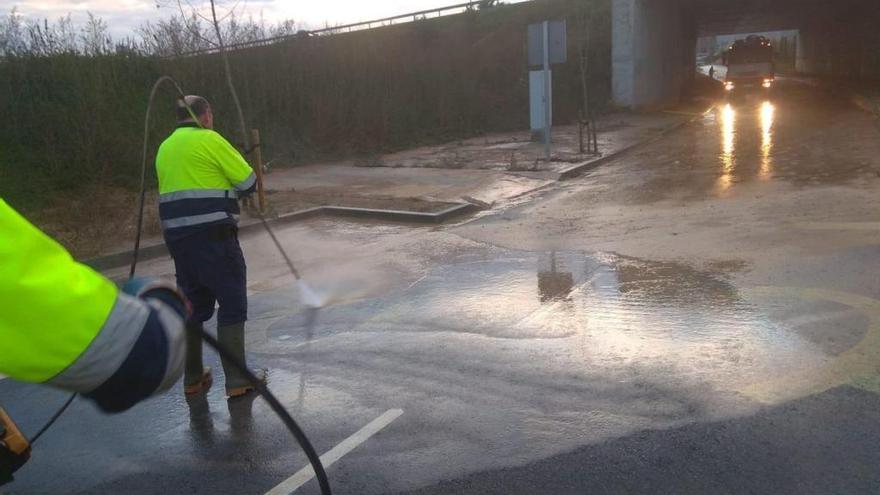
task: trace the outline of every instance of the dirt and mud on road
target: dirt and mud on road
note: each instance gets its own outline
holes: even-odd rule
[[[580,137],[577,125],[555,126],[552,131],[553,141],[551,160],[546,161],[543,142],[533,141],[529,131],[493,134],[434,146],[427,146],[385,155],[355,159],[353,165],[363,167],[467,169],[507,171],[512,172],[531,172],[550,177],[574,164],[590,159],[592,155],[580,152]],[[706,109],[684,106],[676,111],[647,114],[615,113],[603,116],[597,123],[599,156],[613,153],[639,142],[650,138],[681,121],[683,117]]]

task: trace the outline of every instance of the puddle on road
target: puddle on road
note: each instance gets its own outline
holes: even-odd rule
[[[703,141],[714,144],[721,165],[716,192],[722,195],[731,183],[780,179],[799,185],[843,183],[870,172],[876,164],[876,145],[875,132],[863,115],[849,107],[847,103],[826,97],[820,98],[787,88],[785,92],[767,96],[735,99],[722,103],[703,119],[704,130],[717,133],[717,137],[703,136]]]
[[[715,109],[707,114],[698,122],[637,153],[651,167],[640,172],[651,177],[646,183],[633,186],[630,191],[618,191],[617,196],[629,203],[652,203],[672,196],[688,200],[700,200],[710,197],[727,197],[735,194],[739,185],[782,182],[798,187],[845,184],[860,178],[874,178],[880,169],[880,147],[876,138],[876,130],[869,118],[842,101],[791,88],[767,96],[751,95],[744,98],[718,102]]]
[[[448,264],[438,266],[405,290],[380,298],[322,311],[317,324],[310,326],[301,314],[278,318],[267,327],[267,343],[259,346],[260,352],[277,355],[302,351],[313,339],[317,347],[339,335],[358,336],[369,334],[389,339],[419,337],[436,342],[460,342],[463,337],[475,347],[485,348],[487,359],[498,345],[532,346],[537,354],[552,347],[554,359],[542,365],[548,373],[569,371],[615,376],[635,368],[643,375],[660,370],[665,382],[705,384],[730,393],[751,389],[752,384],[787,375],[804,375],[823,365],[835,352],[857,340],[864,330],[864,321],[844,314],[849,329],[840,340],[828,339],[823,332],[840,330],[826,319],[816,317],[817,326],[788,321],[790,314],[775,315],[742,296],[722,275],[701,271],[682,264],[654,262],[605,253],[590,255],[575,252],[539,253],[495,250],[491,254],[465,255]],[[306,341],[302,329],[309,326]]]

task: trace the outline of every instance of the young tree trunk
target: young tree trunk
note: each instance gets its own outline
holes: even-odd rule
[[[215,1],[210,0],[212,19],[216,35],[220,53],[224,66],[225,75],[227,84],[235,105],[239,122],[241,137],[245,150],[250,150],[250,140],[239,98],[233,81],[231,69],[225,45],[222,36],[219,22],[216,14]]]
[[[598,152],[597,139],[595,126],[594,113],[590,99],[589,85],[590,63],[589,56],[591,45],[591,36],[594,1],[582,1],[578,14],[580,27],[579,40],[579,64],[582,93],[581,126],[587,126],[587,152]]]
[[[224,66],[225,78],[235,106],[239,123],[239,130],[241,135],[242,143],[245,153],[251,152],[251,142],[243,112],[237,92],[233,81],[231,68],[216,12],[215,4],[215,0],[210,0],[211,11],[212,15],[212,22],[216,34],[218,46]],[[242,199],[242,204],[245,208],[249,209],[253,206],[251,197],[246,197]],[[262,188],[262,183],[258,187]]]

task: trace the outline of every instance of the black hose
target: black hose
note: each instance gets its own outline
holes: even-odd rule
[[[57,420],[66,410],[71,404],[74,400],[78,394],[77,393],[73,393],[64,404],[30,440],[30,444],[33,445]]]
[[[271,392],[263,381],[259,380],[237,357],[220,345],[216,338],[209,333],[202,326],[201,331],[202,339],[209,345],[216,350],[223,359],[232,363],[238,370],[244,374],[257,391],[269,404],[301,446],[313,468],[322,494],[330,495],[331,491],[328,479],[320,458],[305,434],[276,397]]]
[[[155,95],[162,83],[168,81],[174,86],[187,109],[197,123],[197,121],[191,110],[185,101],[185,95],[177,82],[169,76],[161,76],[154,84],[151,90],[145,115],[144,126],[144,132],[142,154],[142,169],[140,191],[139,211],[137,225],[132,261],[130,268],[129,278],[133,278],[135,271],[138,258],[142,228],[145,205],[146,183],[146,176],[148,151],[149,131],[149,124],[152,107]]]

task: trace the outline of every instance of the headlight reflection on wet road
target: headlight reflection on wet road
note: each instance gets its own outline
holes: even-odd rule
[[[728,191],[734,182],[737,165],[737,145],[743,146],[743,143],[738,143],[737,121],[737,110],[729,103],[721,107],[718,113],[720,123],[721,139],[721,151],[719,156],[721,169],[716,182],[716,192],[722,194]],[[776,107],[770,100],[766,100],[754,107],[760,129],[760,146],[757,150],[759,154],[756,161],[759,165],[756,176],[761,180],[768,180],[772,178],[774,165],[773,155],[776,114]],[[758,131],[748,126],[746,138],[750,137]],[[751,121],[751,107],[744,115],[747,121]],[[750,149],[755,149],[748,146],[751,140],[747,138],[745,151],[748,155]]]
[[[772,176],[772,159],[771,155],[773,147],[773,128],[776,108],[770,101],[764,101],[760,109],[761,139],[761,163],[759,175],[762,180],[769,180]]]
[[[722,139],[722,151],[721,156],[722,172],[717,181],[717,186],[718,192],[725,192],[731,185],[734,166],[735,135],[736,112],[730,104],[726,104],[720,112]]]

